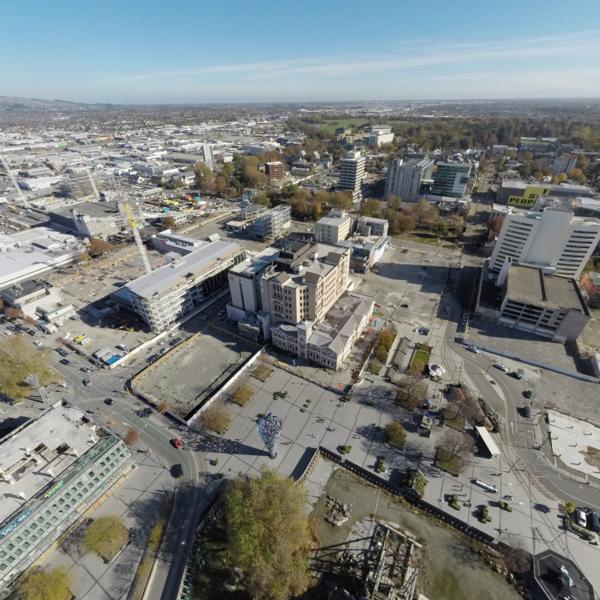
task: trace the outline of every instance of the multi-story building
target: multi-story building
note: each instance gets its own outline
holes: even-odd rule
[[[467,186],[471,173],[471,166],[469,163],[447,162],[439,162],[436,166],[436,170],[433,177],[432,195],[449,197],[461,199],[465,196]]]
[[[57,228],[88,238],[106,238],[117,233],[125,226],[125,218],[119,210],[117,202],[110,201],[108,202],[84,202],[53,210],[49,214],[51,224]]]
[[[419,193],[422,181],[431,178],[435,161],[427,158],[418,159],[418,158],[406,160],[400,159],[394,160],[389,166],[386,178],[385,191],[385,198],[397,197],[408,202],[416,202],[419,198]]]
[[[103,174],[98,173],[90,174],[85,170],[75,171],[70,173],[67,179],[63,180],[60,186],[60,190],[63,195],[78,200],[82,200],[86,198],[95,199],[95,191],[91,180],[92,176],[96,190],[101,190],[104,186],[105,182],[105,178]]]
[[[350,233],[352,222],[352,218],[345,211],[335,210],[331,210],[327,216],[321,218],[315,225],[315,240],[320,243],[336,245],[341,241],[346,239]]]
[[[563,209],[547,208],[540,212],[530,212],[523,214],[506,214],[501,230],[490,259],[490,268],[494,271],[499,271],[507,259],[521,265],[542,268],[547,272],[559,276],[578,279],[584,267],[600,240],[600,220],[591,218],[575,217],[573,212]]]
[[[369,145],[374,145],[378,146],[390,143],[394,140],[394,134],[389,126],[372,126],[368,141]]]
[[[270,161],[265,163],[265,173],[270,181],[275,181],[283,179],[285,175],[285,171],[283,163],[280,161]]]
[[[32,420],[28,421],[0,440],[0,485],[3,489],[3,498],[0,504],[0,589],[4,588],[29,567],[71,526],[75,523],[122,478],[127,475],[133,464],[131,453],[120,439],[96,423],[80,409],[57,403]]]
[[[577,166],[577,155],[570,153],[566,153],[555,157],[552,166],[552,170],[553,174],[558,175],[564,173],[568,173]]]
[[[389,223],[387,219],[381,219],[372,217],[362,216],[357,220],[357,232],[364,236],[371,236],[386,237],[388,233]]]
[[[262,240],[275,240],[284,236],[291,225],[291,206],[286,204],[282,204],[264,212],[251,224],[251,234],[256,238]]]
[[[522,208],[530,208],[534,206],[541,196],[545,197],[550,196],[563,199],[588,198],[597,198],[599,195],[587,186],[569,183],[553,184],[531,184],[525,181],[510,179],[503,179],[497,193],[497,201],[499,203]]]
[[[497,279],[497,285],[504,287],[503,299],[499,311],[499,322],[509,326],[560,342],[575,341],[585,327],[590,317],[590,312],[575,280],[545,274],[542,269],[507,264]]]
[[[221,291],[228,283],[227,270],[245,259],[245,252],[237,243],[221,240],[206,243],[202,247],[128,283],[112,295],[115,300],[122,303],[135,312],[155,332],[165,331],[169,326],[200,307],[200,305]]]
[[[358,151],[347,152],[345,157],[341,160],[340,169],[340,178],[339,185],[342,190],[348,190],[352,192],[354,202],[357,203],[362,199],[362,182],[365,177],[365,157]]]

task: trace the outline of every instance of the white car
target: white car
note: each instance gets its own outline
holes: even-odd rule
[[[477,354],[481,352],[480,351],[478,347],[474,345],[471,345],[467,347],[468,350],[472,352]]]
[[[509,373],[509,369],[505,366],[500,363],[493,363],[492,366],[497,369],[505,373]]]
[[[579,509],[578,509],[573,512],[574,519],[577,525],[583,528],[587,528],[587,516],[585,512]]]

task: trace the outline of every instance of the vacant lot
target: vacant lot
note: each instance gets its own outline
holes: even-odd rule
[[[183,418],[190,413],[196,405],[220,386],[224,381],[232,376],[248,357],[258,349],[250,342],[246,342],[240,338],[228,335],[223,330],[207,325],[202,332],[187,344],[183,344],[170,352],[139,382],[141,390],[150,394],[168,405],[169,409]]]
[[[319,500],[314,506],[311,516],[314,521],[321,547],[342,543],[347,539],[355,524],[374,515],[380,520],[387,521],[412,532],[424,544],[422,565],[419,574],[420,587],[425,595],[433,600],[508,600],[520,597],[513,588],[499,575],[493,572],[472,549],[468,538],[448,528],[439,526],[432,519],[414,512],[400,501],[386,495],[342,469],[337,469],[331,475]],[[352,517],[341,527],[332,527],[323,520],[326,494],[352,505]]]

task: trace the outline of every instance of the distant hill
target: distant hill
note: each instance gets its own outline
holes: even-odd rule
[[[68,112],[85,111],[110,108],[114,105],[106,104],[91,104],[67,101],[65,100],[51,100],[32,98],[0,96],[0,113],[33,112]]]

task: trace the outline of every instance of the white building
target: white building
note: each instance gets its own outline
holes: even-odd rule
[[[378,146],[390,143],[394,140],[394,134],[389,126],[373,126],[370,133],[368,141],[369,145],[374,145]]]
[[[397,197],[404,201],[411,202],[416,202],[419,198],[419,191],[423,180],[431,178],[434,165],[434,161],[427,158],[419,159],[415,158],[405,161],[398,159],[394,160],[389,167],[386,178],[385,193],[385,198]]]
[[[199,308],[202,303],[214,296],[227,286],[227,270],[245,259],[245,252],[237,243],[221,240],[206,243],[202,247],[166,265],[140,277],[129,283],[113,294],[114,299],[123,303],[135,312],[156,332],[163,331],[186,315]]]
[[[44,227],[38,227],[9,235],[0,234],[0,288],[8,287],[26,279],[31,279],[51,270],[68,264],[74,261],[86,250],[86,246],[73,236],[55,231]]]
[[[362,199],[362,182],[365,177],[365,157],[358,151],[347,152],[345,157],[341,160],[340,169],[340,176],[339,185],[342,190],[347,190],[352,192],[354,202],[357,203]]]
[[[337,244],[341,241],[346,239],[350,233],[352,222],[350,215],[343,211],[336,210],[332,210],[328,215],[321,218],[315,225],[315,240],[320,243],[331,244]]]
[[[600,240],[600,223],[599,219],[576,217],[570,210],[547,208],[541,212],[529,212],[525,214],[507,214],[490,259],[490,268],[494,271],[500,271],[506,259],[523,266],[542,268],[547,273],[552,273],[558,276],[579,279],[583,269]]]

